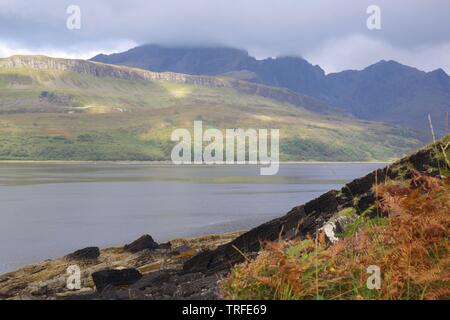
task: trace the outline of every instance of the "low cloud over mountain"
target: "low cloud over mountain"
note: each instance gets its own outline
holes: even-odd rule
[[[0,4],[0,55],[4,56],[19,53],[38,53],[69,57],[90,57],[99,52],[118,52],[140,44],[153,43],[187,46],[226,46],[242,48],[259,58],[289,55],[301,56],[316,64],[321,65],[327,73],[350,69],[360,69],[381,59],[398,61],[430,72],[440,67],[450,73],[450,2],[438,0],[379,0],[375,2],[381,8],[381,30],[367,30],[367,6],[374,4],[372,0],[315,0],[283,0],[279,1],[261,0],[231,1],[190,0],[188,6],[184,0],[154,1],[136,0],[62,1],[42,0],[33,2],[21,0],[2,0]],[[81,30],[66,29],[67,7],[74,4],[79,5],[81,12]]]

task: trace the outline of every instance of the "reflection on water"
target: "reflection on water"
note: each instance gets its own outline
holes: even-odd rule
[[[312,199],[329,190],[339,188],[342,184],[382,166],[382,164],[343,163],[305,164],[281,164],[278,176],[260,176],[258,166],[174,166],[167,164],[0,164],[0,273],[15,269],[25,264],[45,259],[64,255],[73,250],[92,245],[103,247],[129,242],[145,233],[151,234],[158,242],[180,237],[250,228],[285,213],[293,207]]]

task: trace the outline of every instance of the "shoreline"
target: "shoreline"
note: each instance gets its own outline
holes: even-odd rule
[[[238,229],[234,230],[212,233],[201,233],[193,235],[184,236],[169,238],[162,239],[160,243],[168,243],[172,242],[176,243],[181,242],[196,242],[201,243],[205,240],[213,238],[229,237],[231,235],[239,235],[248,231],[248,229]],[[25,263],[18,267],[12,270],[8,271],[0,271],[0,278],[10,273],[14,273],[18,271],[44,262],[49,261],[60,260],[65,256],[54,255],[56,256],[48,256],[37,260],[33,262]],[[111,250],[117,248],[121,248],[125,244],[115,243],[113,244],[99,247],[100,250]],[[71,252],[66,252],[67,255]],[[129,240],[132,241],[133,239]]]
[[[142,249],[136,252],[127,251],[125,244],[99,248],[99,258],[88,260],[69,258],[70,252],[66,255],[50,259],[44,259],[37,262],[24,265],[14,270],[0,274],[0,299],[26,299],[32,297],[40,299],[57,298],[62,298],[95,292],[95,287],[91,274],[97,271],[111,268],[115,269],[132,268],[137,270],[144,276],[163,270],[174,272],[180,271],[185,261],[206,250],[212,250],[231,241],[249,230],[237,230],[228,232],[209,234],[204,234],[196,236],[176,238],[164,243],[159,243],[157,249]],[[79,265],[82,271],[82,289],[74,292],[66,288],[67,268],[74,264]]]
[[[0,160],[0,164],[105,164],[128,165],[164,165],[200,167],[205,166],[264,166],[264,164],[215,164],[211,165],[201,164],[190,164],[176,165],[169,161],[136,161],[116,160],[118,161],[110,160],[112,161],[106,160],[99,161],[91,160]],[[280,161],[279,163],[280,165],[287,164],[391,164],[398,160],[392,160],[382,161],[378,160],[370,161],[315,161]]]

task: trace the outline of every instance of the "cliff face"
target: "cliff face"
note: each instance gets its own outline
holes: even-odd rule
[[[86,74],[98,77],[111,77],[119,79],[136,81],[143,80],[162,80],[176,82],[189,82],[186,75],[170,73],[160,73],[130,68],[80,60],[68,59],[52,58],[44,56],[19,56],[19,55],[4,59],[0,59],[0,67],[9,68],[28,68],[36,70],[70,71],[82,74]]]
[[[53,58],[42,56],[22,56],[18,55],[3,59],[0,59],[0,68],[26,68],[36,70],[44,70],[69,71],[99,77],[110,77],[124,80],[135,81],[161,81],[190,84],[215,88],[230,88],[242,93],[262,96],[276,101],[289,103],[299,107],[303,107],[312,111],[321,113],[338,112],[318,100],[305,95],[295,93],[286,89],[267,86],[224,77],[199,76],[170,72],[156,72],[140,69],[106,64],[82,60]]]

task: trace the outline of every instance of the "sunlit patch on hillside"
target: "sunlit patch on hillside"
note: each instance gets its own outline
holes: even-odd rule
[[[45,134],[48,136],[53,136],[68,137],[69,135],[67,131],[62,129],[49,128],[45,130]]]
[[[261,122],[265,122],[280,123],[285,123],[289,121],[291,119],[288,119],[285,117],[270,115],[253,115],[253,117],[257,120]]]
[[[254,116],[257,120],[266,122],[273,121],[274,121],[274,117],[269,116],[265,115],[256,115]]]
[[[104,105],[93,104],[89,104],[82,107],[76,108],[83,111],[94,114],[117,113],[123,113],[128,111],[127,108],[123,107],[110,106]]]
[[[15,134],[16,135],[23,133],[24,131],[22,127],[12,122],[4,121],[0,121],[0,132],[3,133]]]
[[[177,98],[184,98],[191,95],[194,91],[194,87],[191,85],[182,84],[176,83],[165,82],[161,82],[161,86],[165,89],[167,90],[167,91],[172,97]]]

